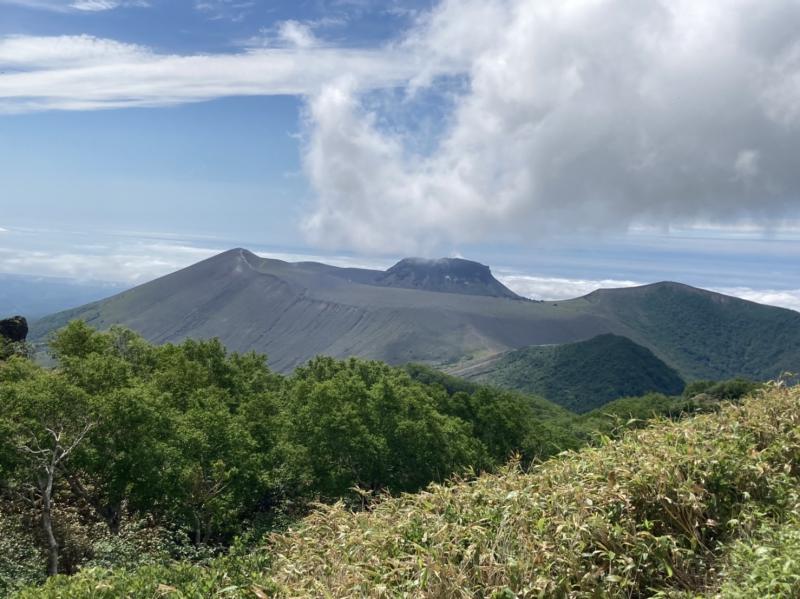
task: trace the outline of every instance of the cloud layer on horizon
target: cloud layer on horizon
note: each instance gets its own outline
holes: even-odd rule
[[[215,238],[201,239],[155,233],[65,233],[56,231],[0,229],[7,241],[0,245],[0,273],[33,276],[66,278],[77,282],[108,282],[126,287],[141,284],[210,257],[230,247],[231,242]],[[656,282],[651,280],[555,276],[497,266],[494,270],[496,278],[520,295],[537,300],[565,300],[585,295],[597,289],[627,287]],[[257,255],[291,262],[314,261],[342,267],[385,269],[396,261],[390,258],[374,259],[359,256],[274,249],[270,250],[254,248]],[[800,311],[800,289],[756,288],[744,285],[734,286],[705,285],[710,290],[753,301]]]
[[[497,275],[498,279],[517,294],[536,300],[565,300],[580,297],[598,289],[633,287],[646,284],[649,282],[607,279],[578,279],[524,275]],[[800,289],[757,289],[742,286],[738,287],[709,287],[709,290],[755,302],[794,310],[800,312]]]

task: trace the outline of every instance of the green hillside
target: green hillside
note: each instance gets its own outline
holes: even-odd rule
[[[622,336],[606,334],[585,341],[554,346],[532,347],[510,352],[479,369],[465,372],[467,378],[527,393],[540,395],[561,406],[578,413],[590,411],[620,397],[632,397],[654,392],[670,395],[678,395],[683,391],[684,383],[678,374],[647,349]]]
[[[577,599],[647,597],[791,598],[800,592],[800,525],[797,518],[800,453],[796,432],[800,416],[800,389],[775,388],[737,406],[729,404],[716,413],[629,433],[622,440],[554,458],[528,472],[511,464],[503,473],[451,484],[431,486],[424,492],[383,500],[369,510],[354,513],[341,504],[321,508],[285,534],[271,535],[257,552],[235,551],[229,555],[198,566],[185,562],[126,570],[91,569],[71,578],[54,578],[44,586],[19,593],[20,598],[193,597],[572,597]]]
[[[596,291],[584,298],[595,310],[620,324],[620,333],[650,348],[663,360],[681,373],[685,380],[733,378],[739,376],[760,380],[776,378],[787,372],[800,370],[800,336],[798,330],[800,315],[795,311],[763,305],[674,283],[660,283],[636,288]]]

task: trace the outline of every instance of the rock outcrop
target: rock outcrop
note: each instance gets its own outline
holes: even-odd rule
[[[0,321],[0,336],[11,342],[22,342],[26,340],[28,333],[28,324],[26,319],[21,316],[16,316],[6,319]]]

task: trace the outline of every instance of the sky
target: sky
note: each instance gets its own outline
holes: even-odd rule
[[[244,246],[266,256],[383,268],[406,256],[459,256],[490,264],[498,277],[517,292],[541,299],[562,299],[604,288],[674,280],[800,311],[800,0],[61,0],[0,0],[0,272],[137,284],[232,247]]]

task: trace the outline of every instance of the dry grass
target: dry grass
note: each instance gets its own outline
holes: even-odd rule
[[[426,492],[383,501],[368,512],[352,514],[341,505],[322,507],[293,532],[271,538],[270,545],[275,554],[271,577],[286,596],[533,597],[565,596],[584,597],[633,597],[653,594],[657,589],[702,589],[713,582],[718,545],[746,533],[763,512],[778,512],[794,501],[800,453],[800,393],[775,387],[762,397],[681,423],[664,422],[604,446],[563,455],[525,473],[513,465],[499,475],[484,476],[473,482],[433,487]]]

